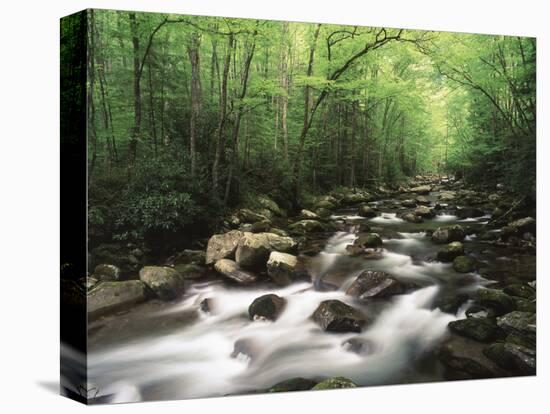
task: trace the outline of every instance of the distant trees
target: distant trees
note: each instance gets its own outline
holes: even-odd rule
[[[89,12],[88,47],[88,90],[90,163],[94,171],[92,180],[117,182],[119,193],[127,197],[126,191],[147,191],[145,172],[157,171],[159,197],[153,199],[167,209],[178,200],[196,212],[203,208],[230,207],[249,199],[250,194],[266,193],[297,206],[304,193],[325,190],[335,186],[364,186],[395,183],[418,172],[439,169],[464,174],[468,180],[489,182],[504,181],[518,190],[533,186],[535,178],[535,40],[527,38],[425,32],[408,30],[186,16],[96,10]]]

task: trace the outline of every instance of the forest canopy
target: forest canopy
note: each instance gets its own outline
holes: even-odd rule
[[[534,38],[436,32],[398,29],[97,10],[89,10],[84,34],[80,26],[61,26],[65,47],[70,47],[71,37],[87,35],[87,87],[90,205],[90,225],[109,233],[106,238],[134,240],[167,233],[194,233],[205,227],[213,227],[228,209],[254,203],[260,193],[268,195],[286,209],[297,209],[304,197],[339,187],[397,186],[409,177],[426,172],[449,174],[482,187],[502,183],[518,193],[535,194],[536,106],[536,44]]]

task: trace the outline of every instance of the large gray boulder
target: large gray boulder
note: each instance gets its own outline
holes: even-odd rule
[[[153,266],[146,266],[140,270],[139,275],[141,281],[150,289],[154,292],[156,296],[162,300],[173,300],[180,296],[184,293],[185,289],[184,282],[184,278],[174,269],[169,267]]]
[[[508,334],[510,335],[519,337],[524,342],[532,347],[536,347],[536,314],[527,312],[514,311],[497,318],[497,325]]]
[[[297,245],[293,238],[281,236],[273,233],[260,233],[256,234],[245,232],[239,241],[235,255],[236,261],[243,268],[254,270],[260,270],[265,269],[269,256],[272,251],[286,252],[293,251]]]
[[[391,296],[406,293],[407,288],[404,284],[385,272],[368,270],[361,273],[354,281],[347,290],[345,294],[364,300],[379,298],[386,298]]]
[[[484,354],[503,368],[519,375],[536,375],[536,352],[532,349],[519,345],[510,343],[497,343],[489,345],[484,351]]]
[[[233,230],[226,233],[214,235],[209,239],[206,252],[205,264],[211,264],[221,259],[230,258],[234,258],[235,252],[240,239],[243,237],[243,232],[237,230]]]
[[[333,332],[361,332],[362,328],[368,323],[368,319],[363,313],[352,307],[338,300],[326,300],[321,303],[312,315],[312,318],[323,330]]]
[[[92,290],[87,294],[87,310],[90,317],[92,318],[116,311],[125,310],[136,304],[146,300],[146,286],[140,281],[134,279],[129,281],[115,282],[101,282]]]
[[[100,264],[95,267],[93,275],[97,279],[101,281],[117,281],[121,280],[121,271],[119,267],[114,265],[108,264]]]
[[[258,199],[259,204],[265,209],[269,210],[271,212],[275,215],[281,217],[287,216],[286,215],[283,210],[279,207],[277,203],[270,198],[266,196],[260,196]]]
[[[418,206],[414,211],[414,214],[423,218],[433,218],[435,215],[434,209],[424,205],[420,205],[422,206]]]
[[[457,334],[482,342],[489,342],[495,340],[499,334],[499,330],[494,321],[487,318],[472,318],[474,317],[453,321],[448,324],[449,329]]]
[[[305,275],[298,269],[298,258],[295,256],[287,253],[277,252],[274,251],[270,253],[269,259],[267,263],[267,268],[268,276],[277,284],[283,286],[287,285],[300,278]]]
[[[320,390],[335,389],[354,388],[358,386],[351,380],[347,378],[343,377],[332,377],[334,378],[329,378],[320,382],[313,387],[312,390]]]
[[[305,219],[294,223],[289,226],[289,229],[295,232],[302,233],[319,232],[323,232],[327,229],[324,224],[317,220],[309,219]]]
[[[429,185],[423,185],[415,187],[414,187],[410,189],[410,191],[415,193],[424,195],[429,194],[431,190],[431,186]]]
[[[248,284],[256,282],[257,276],[249,272],[242,270],[238,264],[234,261],[229,259],[220,259],[215,263],[214,267],[217,272],[226,277],[240,284]]]
[[[300,213],[300,218],[307,220],[318,220],[320,217],[315,213],[309,210],[303,209],[302,209]]]
[[[480,305],[488,308],[493,310],[496,315],[502,315],[511,312],[515,309],[515,302],[513,298],[502,291],[497,289],[480,288],[476,291],[475,298],[476,303]]]

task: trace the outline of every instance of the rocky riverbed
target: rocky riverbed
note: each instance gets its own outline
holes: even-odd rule
[[[204,250],[184,250],[159,263],[150,263],[146,252],[135,246],[100,245],[91,253],[93,274],[80,281],[87,291],[89,323],[89,381],[97,386],[99,398],[115,402],[211,396],[232,394],[354,387],[358,386],[528,375],[536,373],[536,224],[534,210],[500,185],[491,192],[476,192],[458,181],[434,176],[417,177],[408,186],[390,190],[381,187],[367,191],[345,189],[308,201],[299,215],[290,217],[266,196],[261,199],[261,210],[239,210],[226,219],[224,231],[209,238]]]

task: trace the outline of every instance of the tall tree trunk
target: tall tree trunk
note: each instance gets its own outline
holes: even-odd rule
[[[140,80],[141,76],[140,61],[140,49],[138,29],[138,24],[135,12],[129,12],[129,18],[132,36],[133,54],[133,61],[134,79],[133,83],[134,101],[134,126],[131,138],[130,139],[129,152],[130,160],[132,164],[135,162],[137,153],[137,145],[140,137],[141,129],[141,120],[142,116],[141,111],[141,93]]]
[[[352,103],[351,126],[351,137],[350,160],[350,187],[355,187],[356,181],[355,165],[356,159],[355,155],[356,147],[356,106],[355,102]]]
[[[94,14],[93,10],[90,10],[90,24],[88,28],[87,67],[89,84],[87,88],[87,115],[88,127],[87,127],[89,139],[92,145],[92,155],[88,175],[88,180],[91,180],[96,163],[98,150],[97,147],[97,137],[95,121],[95,109],[93,93],[95,86],[95,69],[94,60],[95,46],[93,33],[94,21]]]
[[[150,58],[150,54],[147,61],[148,71],[148,81],[149,103],[149,110],[150,126],[153,142],[153,148],[155,156],[156,157],[158,153],[157,144],[157,133],[155,113],[155,109],[153,92],[152,71],[151,63]]]
[[[213,192],[215,198],[219,198],[218,190],[219,180],[219,166],[225,145],[225,126],[227,115],[227,98],[228,78],[233,50],[234,48],[234,38],[233,34],[229,34],[226,53],[224,61],[223,73],[221,81],[220,104],[217,132],[214,160],[212,168]]]
[[[288,133],[287,118],[288,106],[289,84],[288,62],[289,56],[289,48],[287,39],[289,26],[288,22],[283,22],[282,27],[282,37],[281,58],[280,69],[281,87],[283,91],[283,95],[280,97],[281,117],[282,138],[283,144],[283,156],[286,161],[288,158]]]
[[[190,141],[189,146],[191,170],[191,177],[196,177],[196,144],[198,132],[198,125],[201,107],[200,76],[200,59],[199,55],[200,41],[200,33],[192,33],[190,39],[187,49],[191,67],[191,105],[190,128]]]
[[[241,120],[244,112],[244,106],[243,101],[246,96],[247,91],[250,68],[256,45],[256,36],[257,32],[255,30],[253,37],[252,45],[248,46],[248,53],[245,60],[241,82],[241,91],[239,97],[238,95],[237,109],[232,135],[232,159],[230,163],[224,198],[224,205],[227,205],[229,198],[233,177],[236,172],[235,170],[238,165],[238,139]]]

